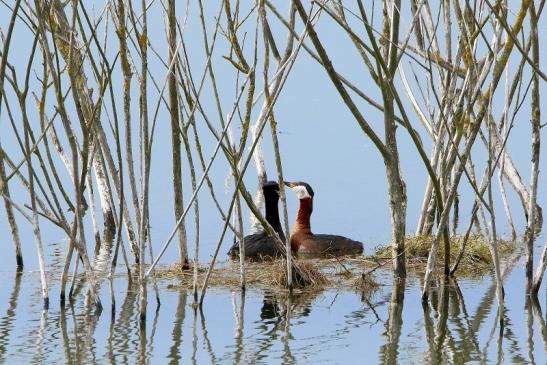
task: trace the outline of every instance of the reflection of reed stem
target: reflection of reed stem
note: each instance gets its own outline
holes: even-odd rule
[[[382,355],[382,363],[387,364],[393,364],[397,363],[399,352],[399,343],[402,330],[403,321],[402,316],[404,303],[405,279],[399,279],[395,278],[392,287],[391,299],[388,306],[388,319],[386,322],[386,332],[385,334],[387,338],[386,344],[383,345],[380,351]]]
[[[534,332],[533,325],[534,323],[532,303],[530,297],[531,296],[526,296],[525,310],[526,314],[526,333],[527,335],[526,340],[527,348],[528,360],[530,364],[535,364],[534,349]]]
[[[6,311],[6,315],[0,318],[0,327],[2,330],[2,335],[0,339],[0,363],[3,363],[4,357],[9,349],[10,335],[12,329],[14,328],[13,323],[15,319],[21,283],[22,274],[18,272],[15,275],[14,285],[10,296],[8,302],[8,307]]]
[[[243,340],[244,336],[244,328],[245,290],[240,290],[240,295],[239,306],[237,312],[236,312],[234,307],[235,320],[236,318],[235,342],[235,346],[236,348],[235,352],[234,363],[238,364],[245,361],[245,352]],[[235,299],[233,302],[235,303]]]
[[[167,357],[170,359],[169,364],[172,365],[181,363],[181,355],[180,355],[182,351],[181,347],[183,338],[183,325],[185,317],[186,302],[187,298],[187,293],[185,289],[181,289],[179,292],[176,310],[174,319],[173,324],[173,328],[171,332],[172,344],[169,349],[169,354]]]

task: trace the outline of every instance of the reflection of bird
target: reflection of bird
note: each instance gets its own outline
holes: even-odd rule
[[[266,290],[264,292],[263,305],[260,311],[260,318],[262,323],[267,324],[272,324],[271,320],[276,318],[291,319],[286,317],[298,318],[309,316],[314,302],[322,292],[321,290],[313,291],[305,291],[291,294],[284,292],[274,292]]]
[[[286,182],[285,185],[295,192],[300,201],[300,206],[297,215],[296,221],[290,238],[292,251],[300,253],[319,254],[332,254],[336,255],[349,254],[358,254],[363,252],[363,244],[342,236],[312,233],[310,225],[310,218],[312,213],[314,192],[309,184],[302,182]]]
[[[265,292],[263,301],[263,305],[260,312],[260,317],[262,321],[274,319],[280,315],[281,311],[278,305],[277,301],[275,297],[272,293]]]
[[[245,258],[260,259],[278,257],[282,255],[274,239],[265,232],[244,236]],[[279,184],[273,181],[269,181],[264,184],[262,188],[263,190],[265,201],[266,220],[278,234],[282,241],[286,240],[281,225],[278,211],[279,191]],[[237,242],[229,249],[228,254],[231,258],[235,258],[239,256],[239,242]]]

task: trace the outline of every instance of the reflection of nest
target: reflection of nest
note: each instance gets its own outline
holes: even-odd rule
[[[322,288],[317,290],[305,290],[295,291],[291,294],[286,291],[265,291],[263,303],[261,310],[261,319],[269,319],[280,316],[286,316],[289,312],[291,317],[295,317],[308,316],[311,311],[313,301],[323,292]]]
[[[358,277],[355,281],[355,286],[359,289],[364,293],[370,293],[378,289],[381,285],[381,284],[377,282],[373,272],[366,272],[368,273],[364,273]]]

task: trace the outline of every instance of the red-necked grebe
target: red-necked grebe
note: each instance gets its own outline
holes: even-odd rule
[[[265,232],[258,233],[244,236],[245,257],[252,259],[263,259],[281,257],[281,252],[273,239]],[[277,182],[269,181],[262,186],[265,202],[266,220],[278,234],[282,241],[286,240],[281,225],[278,212],[279,190],[279,186]],[[235,260],[239,255],[239,242],[235,242],[228,252],[228,255]]]
[[[359,254],[363,252],[363,243],[341,236],[325,234],[315,234],[311,232],[310,219],[313,209],[313,202],[314,192],[310,185],[304,182],[285,182],[285,185],[295,192],[300,202],[300,204],[295,223],[290,238],[292,251],[304,254],[317,254],[326,255],[331,254],[335,255],[354,254]]]

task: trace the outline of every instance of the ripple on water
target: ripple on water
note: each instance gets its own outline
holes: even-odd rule
[[[144,328],[139,325],[139,301],[138,288],[128,286],[124,277],[117,277],[113,283],[117,304],[113,317],[107,308],[98,316],[88,308],[85,296],[85,286],[72,305],[62,310],[53,298],[50,311],[42,311],[39,272],[28,272],[16,279],[14,274],[2,274],[0,288],[3,299],[0,316],[0,363],[141,363],[154,362],[189,363],[345,363],[363,360],[369,363],[388,362],[414,363],[427,362],[496,362],[500,356],[505,362],[545,364],[546,360],[544,347],[547,343],[545,335],[544,303],[528,303],[529,310],[521,311],[525,305],[523,297],[518,295],[506,295],[505,329],[501,338],[497,324],[497,303],[491,278],[435,284],[425,308],[420,301],[420,278],[408,278],[403,285],[393,281],[390,273],[378,272],[377,279],[385,284],[371,295],[365,296],[348,289],[333,289],[295,292],[292,296],[283,291],[248,290],[244,297],[239,291],[210,290],[202,313],[191,308],[192,296],[183,290],[168,290],[168,283],[160,284],[161,307],[156,310],[153,289],[149,290],[148,317]],[[506,280],[506,292],[519,291],[523,282],[523,270],[519,267]],[[110,305],[107,284],[100,289],[105,309]],[[57,290],[57,281],[51,281],[52,293]],[[397,295],[402,286],[405,296]]]

